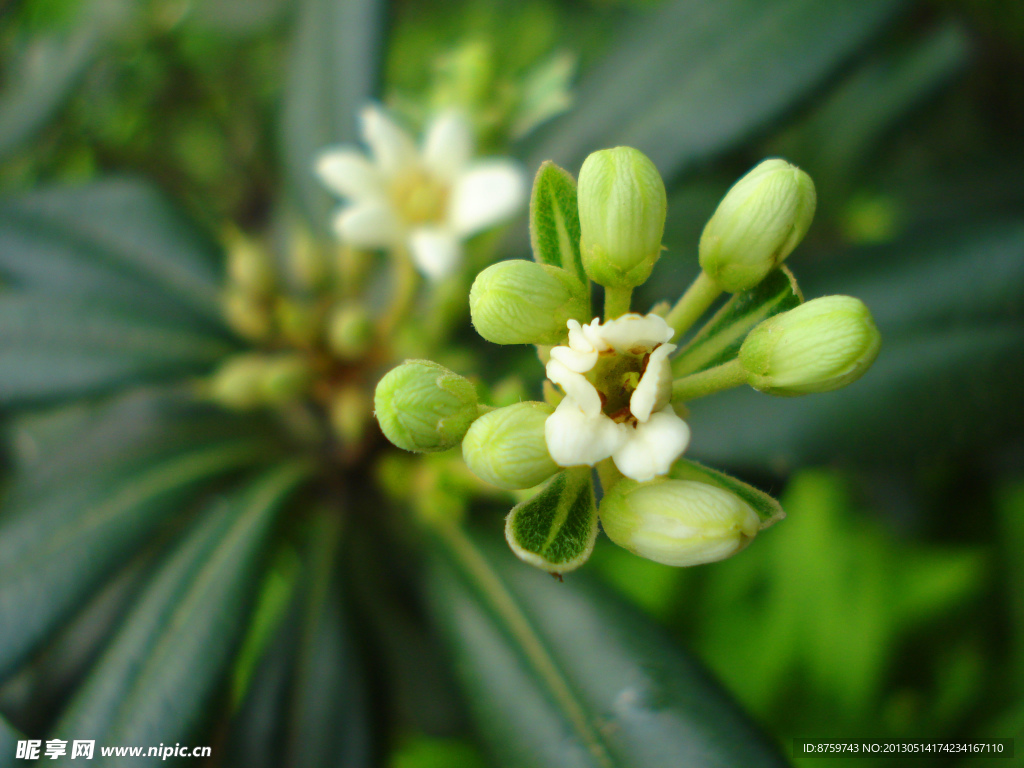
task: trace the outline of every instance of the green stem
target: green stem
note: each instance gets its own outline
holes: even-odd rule
[[[666,321],[674,330],[673,342],[677,340],[701,317],[720,295],[722,290],[702,271],[668,314]]]
[[[607,494],[614,485],[625,478],[615,465],[612,459],[608,458],[603,460],[597,464],[597,471],[603,493]]]
[[[394,276],[393,293],[388,311],[382,319],[380,327],[381,334],[384,338],[388,338],[408,315],[414,302],[419,282],[419,277],[408,250],[403,246],[398,246],[391,252]]]
[[[605,287],[605,320],[606,322],[629,312],[631,303],[632,287],[621,288]]]
[[[672,401],[679,401],[691,400],[744,384],[747,380],[747,375],[738,358],[726,363],[675,381],[672,388]]]
[[[601,766],[611,768],[612,764],[600,734],[593,726],[584,709],[548,651],[513,597],[481,553],[459,524],[436,521],[432,527],[496,614],[506,626],[507,630],[519,644],[532,667],[548,687],[549,692],[562,709],[582,740]]]

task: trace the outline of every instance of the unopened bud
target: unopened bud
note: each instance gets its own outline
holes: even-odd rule
[[[328,318],[327,329],[327,343],[333,353],[342,360],[355,360],[362,356],[370,346],[373,338],[373,324],[365,308],[361,304],[343,303],[333,307]]]
[[[315,305],[289,298],[281,297],[275,307],[276,322],[282,334],[288,341],[297,346],[307,346],[313,343],[319,336],[321,332],[322,311]]]
[[[295,401],[306,391],[312,379],[312,371],[306,357],[300,354],[283,353],[266,358],[262,386],[263,401],[268,404],[282,404]]]
[[[268,308],[263,300],[246,291],[231,287],[223,296],[223,309],[225,318],[230,328],[245,338],[256,341],[263,340],[270,335],[272,328],[272,319]]]
[[[796,395],[834,390],[849,384],[864,374],[876,358],[881,344],[880,334],[867,307],[858,299],[846,296],[829,296],[813,300],[763,321],[749,333],[739,352],[739,359],[748,376],[748,383],[757,390],[777,395]]]
[[[228,275],[232,286],[252,296],[266,296],[274,289],[275,276],[270,256],[259,242],[238,232],[230,232],[227,237],[228,242],[227,249]]]
[[[469,380],[434,362],[423,360],[409,360],[389,372],[377,385],[374,400],[375,414],[386,437],[398,447],[415,452],[429,452],[447,450],[460,442],[479,413],[475,386]]]
[[[296,354],[286,354],[271,356],[258,353],[247,353],[228,358],[213,375],[209,385],[210,397],[223,406],[236,410],[246,410],[268,405],[277,405],[297,399],[307,387],[311,377],[311,372],[305,358]]]
[[[781,159],[770,159],[762,162],[738,181],[728,192],[703,230],[699,246],[699,259],[702,270],[721,288],[731,293],[753,288],[773,269],[783,262],[801,241],[809,228],[816,208],[816,194],[813,182],[805,172]]]
[[[571,272],[554,266],[523,260],[511,260],[497,263],[482,271],[474,281],[469,298],[472,321],[480,335],[489,341],[499,344],[556,344],[565,339],[569,318],[585,322],[589,319],[589,299],[586,288]]]
[[[331,400],[329,408],[329,418],[333,431],[344,445],[354,445],[361,441],[365,433],[367,424],[372,420],[373,402],[368,393],[361,386],[349,385],[339,389]]]
[[[639,556],[671,566],[691,566],[725,559],[746,547],[759,530],[760,522],[754,510],[738,496],[726,490],[701,482],[670,479],[657,479],[641,483],[631,480],[623,480],[613,486],[601,502],[599,514],[603,529],[612,541]]]
[[[530,488],[544,481],[559,470],[548,452],[545,437],[545,422],[554,409],[545,403],[535,402],[522,402],[489,412],[476,420],[466,435],[462,446],[464,459],[471,470],[483,480],[502,489],[511,490]]]
[[[581,232],[581,254],[585,271],[592,280],[606,287],[624,288],[638,286],[646,281],[660,255],[667,207],[666,190],[661,177],[653,163],[641,151],[628,147],[617,147],[592,153],[585,159],[579,175],[578,197]]]

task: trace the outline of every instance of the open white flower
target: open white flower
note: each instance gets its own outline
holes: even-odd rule
[[[672,377],[668,356],[676,347],[668,342],[674,332],[659,315],[642,316],[630,313],[601,325],[598,319],[582,326],[575,320],[568,321],[569,335],[568,346],[553,347],[546,370],[548,378],[563,389],[566,396],[545,423],[546,444],[553,459],[560,466],[592,465],[611,456],[618,470],[631,479],[645,481],[666,473],[688,445],[690,432],[685,422],[677,416],[670,405]]]
[[[417,148],[411,136],[376,106],[365,107],[360,117],[363,137],[370,150],[370,158],[350,145],[327,149],[318,159],[315,170],[327,187],[349,201],[336,215],[333,226],[340,237],[354,247],[367,249],[407,247],[415,264],[428,278],[437,279],[451,273],[460,261],[463,240],[510,217],[521,207],[526,193],[525,177],[519,164],[507,159],[470,160],[473,150],[472,130],[467,121],[456,112],[443,112],[429,124],[422,148]]]

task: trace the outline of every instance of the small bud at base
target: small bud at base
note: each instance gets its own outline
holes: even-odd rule
[[[736,494],[702,482],[670,479],[656,479],[644,483],[628,480],[619,481],[603,498],[599,511],[602,527],[612,541],[637,555],[669,566],[691,566],[725,559],[746,547],[759,530],[760,521],[753,509]]]
[[[545,403],[535,402],[522,402],[492,411],[476,420],[465,436],[462,447],[464,460],[471,470],[483,480],[505,490],[514,490],[534,487],[560,470],[548,452],[545,437],[545,422],[554,409]]]
[[[432,452],[450,449],[460,442],[477,416],[479,411],[475,387],[469,380],[432,361],[410,359],[384,376],[378,384],[374,396],[375,414],[385,436],[398,447],[415,452]]]

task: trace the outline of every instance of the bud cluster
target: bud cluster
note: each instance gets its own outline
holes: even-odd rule
[[[378,388],[375,408],[383,431],[395,444],[413,451],[443,450],[460,442],[467,467],[485,482],[504,490],[532,490],[507,518],[506,533],[512,548],[524,561],[553,572],[571,570],[587,559],[599,522],[612,541],[643,557],[679,567],[729,558],[749,544],[759,530],[782,517],[776,501],[747,485],[682,458],[690,437],[684,402],[742,383],[772,395],[788,396],[835,390],[862,376],[879,352],[880,336],[868,310],[859,300],[841,295],[804,301],[791,272],[780,266],[808,232],[817,199],[808,174],[779,159],[766,160],[733,185],[706,225],[699,246],[700,277],[668,312],[631,313],[631,291],[650,277],[661,255],[667,192],[654,164],[635,148],[619,147],[590,154],[581,168],[578,186],[557,165],[545,164],[537,175],[530,212],[535,261],[513,260],[493,265],[479,273],[468,297],[473,324],[482,337],[496,344],[535,344],[546,368],[545,402],[518,402],[491,409],[478,405],[473,385],[454,373],[420,361],[406,363],[385,376]],[[682,337],[724,292],[734,294],[688,342]],[[604,320],[591,316],[592,282],[604,289]],[[603,495],[599,504],[590,467],[596,467]]]

